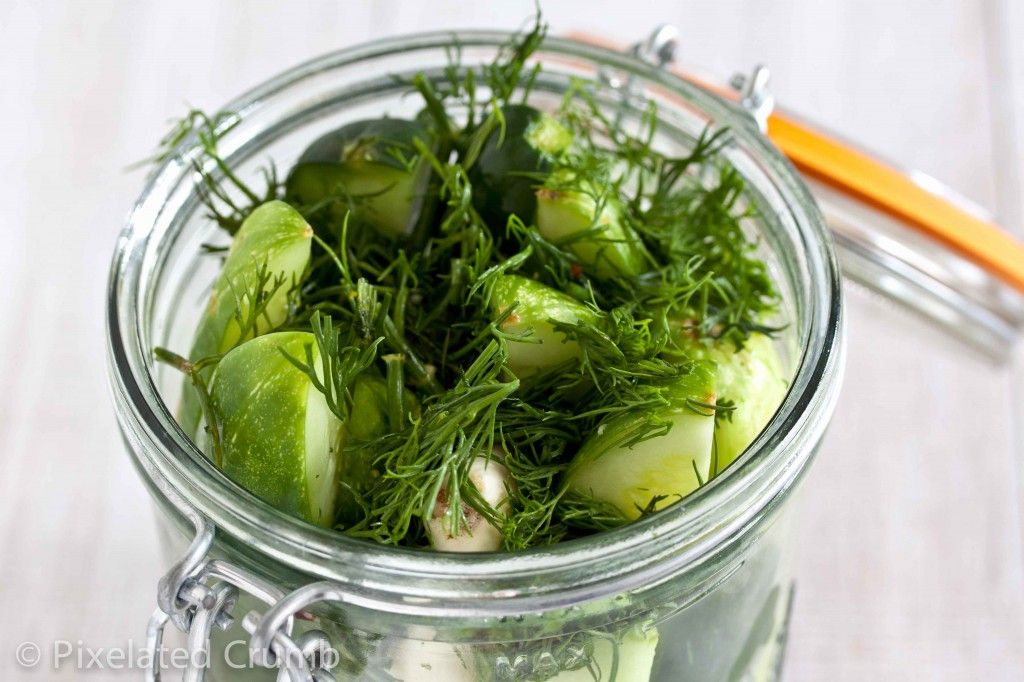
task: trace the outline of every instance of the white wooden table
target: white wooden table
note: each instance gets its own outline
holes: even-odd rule
[[[532,2],[345,2],[199,1],[152,3],[88,0],[0,1],[0,361],[0,679],[74,677],[74,667],[27,672],[15,665],[14,648],[22,641],[82,640],[89,647],[117,647],[141,638],[163,565],[157,556],[152,512],[121,448],[106,390],[102,314],[107,265],[117,232],[142,178],[123,169],[148,153],[170,118],[183,113],[186,103],[210,109],[294,62],[346,45],[388,34],[444,27],[515,27],[531,13]],[[673,22],[683,30],[682,59],[725,76],[763,60],[775,73],[774,90],[782,104],[908,165],[932,174],[1016,225],[1022,224],[1021,170],[1024,166],[1024,4],[1009,0],[719,2],[563,0],[545,6],[554,31],[589,30],[623,41],[639,38],[658,22]],[[912,479],[910,498],[878,493],[877,480],[849,475],[855,469],[826,452],[812,476],[801,553],[801,584],[787,672],[788,680],[1024,679],[1024,640],[1020,489],[1009,471],[983,466],[969,484],[973,518],[983,525],[965,546],[979,560],[949,562],[949,571],[928,571],[928,581],[904,572],[909,543],[942,548],[947,526],[906,513],[912,504],[937,504],[952,484],[944,480]],[[842,502],[871,495],[892,506],[874,509]],[[986,581],[998,579],[998,606],[985,599]],[[93,672],[88,679],[127,679],[132,674]],[[882,534],[863,531],[872,523],[886,525]],[[856,357],[857,368],[870,371],[868,358]],[[900,362],[900,349],[881,349]],[[879,427],[899,430],[897,418]]]

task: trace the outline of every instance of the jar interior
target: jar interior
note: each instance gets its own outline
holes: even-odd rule
[[[310,526],[277,512],[221,475],[176,426],[173,415],[182,391],[181,375],[151,360],[154,345],[187,351],[220,263],[216,255],[202,255],[202,244],[227,244],[200,202],[190,164],[200,157],[192,139],[184,142],[179,156],[155,172],[125,231],[112,281],[118,341],[124,333],[127,361],[113,360],[132,402],[126,430],[139,429],[149,439],[132,445],[144,475],[169,479],[156,492],[174,488],[214,521],[234,544],[261,558],[272,572],[282,565],[315,578],[362,581],[379,589],[389,609],[406,617],[423,612],[525,611],[521,600],[548,599],[547,605],[531,601],[536,610],[619,594],[632,586],[646,588],[687,572],[724,546],[741,547],[726,564],[741,565],[753,530],[784,502],[812,454],[830,409],[839,323],[837,278],[821,218],[788,164],[768,148],[747,117],[732,106],[623,56],[563,41],[551,41],[533,58],[545,64],[528,97],[535,106],[552,109],[575,78],[594,82],[600,103],[629,126],[636,126],[648,102],[657,103],[660,121],[655,147],[685,153],[704,130],[728,126],[735,132],[720,156],[747,180],[743,199],[757,214],[746,221],[781,295],[779,348],[793,379],[793,387],[778,415],[748,452],[711,483],[671,508],[621,529],[515,555],[458,556],[378,546]],[[421,72],[440,85],[447,76],[450,36],[428,36],[350,50],[298,67],[225,107],[240,119],[220,140],[219,154],[243,180],[259,185],[261,168],[270,160],[284,173],[311,140],[350,121],[378,116],[413,117],[421,107],[400,80]],[[461,60],[468,68],[492,60],[505,36],[478,34],[464,38]],[[702,577],[707,587],[732,570],[727,566]],[[607,84],[632,81],[630,98]],[[481,596],[501,593],[509,600],[480,603]]]
[[[414,118],[421,109],[421,102],[406,83],[414,76],[422,73],[437,87],[442,87],[450,75],[443,67],[407,69],[393,74],[393,78],[370,78],[333,91],[318,93],[313,102],[307,100],[254,136],[245,129],[263,122],[249,120],[249,112],[240,112],[241,123],[224,137],[222,155],[237,175],[256,189],[265,185],[263,174],[270,164],[284,174],[311,141],[350,122],[384,115],[397,118]],[[149,253],[155,260],[149,267],[158,276],[148,285],[151,295],[144,331],[147,347],[160,346],[181,351],[188,349],[222,262],[216,253],[204,253],[207,246],[226,247],[231,239],[212,222],[196,196],[186,197],[169,217],[161,241]],[[779,311],[767,324],[781,328],[775,342],[789,377],[795,372],[807,334],[807,325],[801,318],[808,292],[799,290],[806,275],[801,246],[793,241],[790,208],[773,189],[763,166],[735,141],[722,151],[722,160],[738,169],[749,180],[736,210],[752,209],[756,215],[743,221],[744,230],[758,245],[756,253],[766,264],[779,292]],[[597,93],[595,99],[609,116],[618,118],[625,131],[640,130],[648,102],[657,102],[659,123],[652,146],[662,152],[682,156],[689,152],[703,132],[718,129],[709,116],[692,106],[680,106],[680,100],[654,87],[630,95],[597,80],[595,69],[556,70],[549,59],[532,85],[527,102],[541,110],[557,109],[568,89],[584,79]],[[165,365],[150,365],[162,400],[173,414],[184,386],[179,373]],[[715,182],[713,171],[705,165],[705,183]],[[241,193],[227,185],[227,192],[244,203]],[[618,79],[601,73],[603,81]]]
[[[187,439],[172,418],[184,387],[180,374],[151,360],[154,345],[186,352],[220,266],[217,255],[203,254],[203,244],[226,246],[228,239],[205,214],[190,164],[200,159],[192,139],[182,144],[180,155],[155,172],[124,233],[112,278],[115,394],[129,396],[120,414],[130,452],[165,517],[188,531],[175,507],[191,503],[218,525],[217,556],[257,571],[266,579],[287,589],[322,578],[351,586],[353,600],[316,609],[324,629],[364,650],[359,674],[394,674],[395,658],[416,647],[428,668],[412,668],[416,680],[430,667],[464,666],[467,654],[493,679],[544,679],[553,662],[566,670],[579,663],[578,642],[616,641],[612,659],[585,652],[591,662],[643,661],[652,680],[676,680],[682,670],[698,679],[774,679],[781,659],[791,594],[788,530],[792,494],[817,446],[834,399],[840,325],[837,274],[820,216],[791,167],[766,145],[744,112],[627,57],[565,41],[551,40],[532,58],[545,66],[532,85],[527,101],[540,109],[553,109],[577,78],[592,83],[602,108],[628,128],[638,126],[649,102],[656,103],[660,121],[654,147],[683,155],[705,130],[728,126],[735,132],[720,156],[747,180],[742,200],[755,214],[744,223],[780,292],[778,348],[792,379],[792,389],[775,419],[745,455],[711,483],[671,508],[616,531],[512,555],[457,556],[372,545],[286,517],[227,480]],[[341,52],[292,69],[226,107],[240,118],[220,139],[219,154],[239,177],[257,186],[269,160],[284,174],[310,141],[350,121],[381,116],[414,117],[421,103],[401,81],[420,73],[440,87],[448,79],[452,36],[436,35],[379,43]],[[492,61],[507,36],[485,33],[460,35],[463,69]]]

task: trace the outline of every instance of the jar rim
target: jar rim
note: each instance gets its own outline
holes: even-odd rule
[[[827,421],[813,416],[832,413],[842,370],[842,312],[839,270],[825,223],[810,194],[790,164],[734,105],[638,58],[574,40],[547,37],[541,51],[627,72],[683,98],[720,125],[725,125],[763,161],[794,222],[811,282],[806,328],[790,389],[772,420],[742,457],[698,492],[656,514],[617,529],[558,544],[508,554],[445,554],[379,545],[306,524],[246,495],[211,465],[185,435],[157,391],[145,339],[144,298],[152,293],[140,290],[142,264],[151,248],[152,226],[174,178],[187,171],[188,139],[179,147],[180,157],[168,159],[149,176],[117,243],[109,281],[106,317],[111,382],[122,428],[138,467],[177,508],[194,507],[225,531],[275,561],[302,573],[351,586],[354,602],[379,610],[425,615],[462,613],[475,616],[554,608],[609,595],[677,573],[734,537],[785,495],[806,468]],[[228,104],[224,110],[245,114],[278,93],[324,71],[398,53],[452,46],[498,48],[512,35],[498,30],[423,33],[387,38],[326,54],[277,75]],[[571,571],[577,576],[589,566],[591,579],[568,584],[557,579]]]

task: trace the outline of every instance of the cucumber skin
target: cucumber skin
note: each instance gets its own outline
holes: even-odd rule
[[[565,485],[569,491],[613,504],[631,521],[639,518],[642,510],[655,495],[667,496],[655,506],[660,509],[691,493],[710,478],[712,474],[715,419],[713,411],[701,413],[686,405],[688,397],[703,402],[714,402],[714,381],[708,363],[700,363],[693,371],[673,385],[667,395],[671,405],[655,410],[637,410],[614,416],[601,423],[598,428],[582,445],[566,472]],[[667,421],[671,426],[667,434],[648,438],[629,447],[626,443],[652,426]],[[693,468],[695,463],[700,474],[699,479]]]
[[[303,359],[307,345],[314,348],[314,362],[318,362],[314,336],[307,332],[279,332],[265,335],[249,341],[226,354],[216,368],[211,391],[214,406],[221,419],[224,457],[221,469],[236,483],[280,510],[318,525],[329,526],[333,523],[333,509],[315,509],[312,505],[307,476],[317,473],[308,471],[307,440],[318,435],[306,433],[308,410],[317,409],[328,413],[328,442],[333,443],[327,455],[334,464],[325,468],[325,475],[337,474],[344,434],[341,422],[330,412],[322,395],[313,386],[307,375],[295,367],[282,353]]]
[[[223,267],[215,283],[207,306],[200,320],[189,358],[194,361],[226,352],[241,341],[238,325],[234,318],[238,308],[233,290],[245,289],[253,284],[258,268],[265,262],[272,276],[284,276],[285,282],[266,305],[265,314],[255,324],[255,335],[259,335],[281,324],[287,316],[287,296],[292,284],[300,279],[309,262],[313,231],[298,211],[282,201],[275,200],[260,205],[245,220],[234,238]],[[178,418],[185,432],[195,439],[201,417],[199,401],[191,387],[185,386]]]
[[[425,143],[430,143],[428,131],[420,122],[401,119],[383,119],[356,121],[323,135],[307,147],[286,179],[286,196],[297,204],[311,206],[331,197],[364,196],[352,206],[342,201],[334,202],[330,209],[332,217],[340,222],[351,209],[354,218],[371,226],[383,233],[395,238],[409,235],[417,224],[417,213],[430,208],[422,195],[429,178],[429,168],[418,173],[407,167],[394,154],[396,147],[409,159],[417,156],[413,140],[418,138]]]
[[[227,351],[239,341],[239,329],[234,317],[237,307],[232,290],[252,281],[259,266],[265,261],[269,272],[298,280],[309,261],[313,231],[298,211],[282,201],[271,201],[260,206],[246,219],[235,237],[222,270],[215,284],[208,306],[198,330],[190,358],[194,360]],[[286,314],[286,301],[290,283],[286,282],[276,293],[268,305],[266,312],[271,322],[262,319],[257,322],[257,334],[284,321]]]
[[[492,313],[496,316],[518,302],[510,317],[501,324],[502,331],[513,334],[531,333],[524,341],[509,341],[508,367],[518,378],[523,379],[544,370],[553,368],[566,363],[580,355],[580,347],[576,341],[567,339],[551,324],[551,320],[570,324],[578,322],[596,323],[597,315],[591,309],[567,295],[528,278],[516,275],[504,275],[496,280],[490,291]]]
[[[404,166],[391,152],[389,146],[397,146],[410,155],[414,155],[414,141],[417,137],[424,138],[426,129],[420,122],[403,119],[384,118],[355,121],[323,135],[307,146],[296,164],[315,163],[328,163],[337,164],[351,160],[353,148],[365,143],[359,154],[360,161],[389,166],[397,170],[405,170]]]
[[[736,407],[730,418],[720,418],[717,423],[715,439],[719,470],[723,469],[741,455],[766,426],[782,402],[788,389],[788,383],[782,369],[782,363],[771,338],[757,332],[748,338],[740,351],[727,341],[708,348],[697,349],[697,355],[715,363],[715,382],[718,399],[735,401]]]
[[[299,205],[311,206],[331,197],[343,197],[345,192],[354,197],[364,197],[352,205],[340,200],[330,206],[331,216],[340,223],[350,210],[354,219],[368,224],[385,234],[396,238],[407,235],[413,227],[413,208],[416,204],[415,176],[405,170],[399,170],[387,165],[359,161],[348,163],[335,163],[315,162],[299,164],[293,168],[286,182],[286,195]]]
[[[373,481],[371,453],[354,451],[357,446],[385,434],[388,429],[386,416],[387,386],[383,379],[365,374],[357,378],[352,389],[352,401],[358,413],[347,425],[346,447],[343,451],[341,470],[338,480],[336,510],[337,521],[346,526],[354,524],[360,520],[363,511],[358,498]]]
[[[335,509],[337,523],[349,526],[359,521],[363,514],[357,496],[366,492],[375,480],[372,460],[375,453],[360,447],[388,433],[400,431],[406,423],[392,424],[387,413],[387,383],[385,379],[368,371],[358,376],[353,383],[352,392],[353,414],[346,424],[346,436],[342,454]],[[420,415],[420,405],[414,393],[406,389],[404,396],[405,410],[415,418]]]
[[[527,225],[534,221],[537,204],[536,187],[544,181],[524,174],[547,174],[551,168],[551,158],[565,150],[571,142],[571,134],[550,116],[527,105],[510,105],[501,109],[505,122],[504,138],[497,129],[489,136],[469,174],[473,189],[473,202],[481,216],[492,229],[498,231],[505,227],[510,215],[515,214]]]

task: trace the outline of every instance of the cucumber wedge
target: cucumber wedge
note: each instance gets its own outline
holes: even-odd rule
[[[194,361],[226,352],[241,342],[269,331],[281,324],[286,319],[288,293],[301,277],[310,259],[313,230],[296,210],[282,201],[270,201],[256,208],[242,224],[235,236],[221,272],[214,285],[209,302],[200,321],[189,358]],[[182,426],[189,435],[196,437],[201,413],[197,396],[187,387],[183,395],[180,413]],[[262,277],[261,296],[274,292],[263,304],[262,313],[243,329],[238,322],[250,319],[256,293]]]
[[[609,196],[599,203],[590,193],[545,187],[537,191],[536,226],[545,239],[564,248],[576,256],[587,273],[598,278],[631,277],[641,274],[645,267],[645,255],[640,238],[625,221],[617,198]],[[554,187],[566,180],[556,173]]]
[[[362,518],[364,511],[358,500],[373,484],[375,476],[373,465],[374,452],[365,446],[381,436],[402,429],[406,424],[392,423],[388,415],[388,389],[386,380],[367,371],[361,374],[353,382],[352,393],[353,417],[347,421],[345,444],[342,451],[341,466],[336,499],[336,521],[347,526],[355,523]],[[406,409],[413,417],[418,416],[421,407],[412,391],[404,391],[404,402]]]
[[[205,314],[199,326],[191,358],[196,359],[227,351],[243,339],[236,316],[246,318],[251,300],[243,298],[240,310],[238,297],[255,285],[260,268],[265,264],[268,274],[284,281],[266,305],[264,313],[255,321],[255,330],[247,330],[247,336],[257,335],[280,324],[285,320],[287,296],[292,284],[300,278],[309,261],[313,230],[295,209],[282,201],[271,201],[256,208],[244,222],[235,236],[223,268],[216,282]],[[268,292],[272,287],[269,282],[263,289]]]
[[[302,205],[313,205],[331,196],[339,199],[331,206],[332,216],[340,221],[350,209],[354,220],[370,225],[387,235],[397,237],[408,235],[413,229],[416,217],[414,209],[417,203],[416,178],[412,173],[383,165],[359,162],[345,164],[307,163],[297,165],[287,179],[287,191],[289,198]]]
[[[533,280],[516,275],[504,275],[496,280],[492,286],[490,302],[493,315],[497,316],[516,304],[511,314],[501,325],[502,331],[523,339],[509,342],[508,368],[520,379],[526,378],[543,370],[550,369],[566,363],[580,354],[579,344],[567,338],[553,326],[552,321],[570,324],[596,320],[596,313],[573,298]]]
[[[671,405],[661,409],[629,412],[612,417],[601,424],[593,435],[584,442],[567,471],[566,484],[570,491],[612,504],[632,521],[653,503],[653,509],[660,509],[693,492],[710,478],[712,472],[715,423],[714,411],[690,404],[688,398],[711,405],[716,401],[710,374],[703,366],[671,388],[669,398]],[[656,426],[668,425],[667,433],[633,442]]]
[[[286,194],[289,200],[304,206],[312,206],[329,199],[331,215],[340,222],[350,210],[353,219],[393,238],[410,235],[426,209],[424,197],[430,174],[429,164],[415,164],[417,155],[414,140],[429,141],[428,131],[420,122],[398,119],[379,119],[354,122],[321,137],[306,149],[286,180]]]
[[[221,421],[223,444],[223,470],[232,480],[278,509],[321,526],[331,526],[334,520],[337,478],[341,465],[341,454],[345,439],[343,425],[329,408],[323,395],[312,383],[307,375],[295,367],[285,356],[285,352],[296,358],[303,358],[307,345],[313,348],[315,362],[320,362],[314,336],[306,332],[279,332],[265,335],[246,342],[225,355],[216,368],[210,396]]]
[[[709,349],[701,350],[697,353],[715,364],[715,387],[719,399],[735,402],[736,408],[728,418],[718,418],[715,435],[718,470],[727,466],[743,453],[769,422],[783,400],[788,389],[788,382],[782,369],[782,364],[771,337],[758,333],[750,336],[740,351],[730,343],[721,343]]]
[[[594,648],[591,667],[563,672],[549,679],[549,682],[592,682],[596,679],[600,682],[649,682],[659,638],[658,630],[652,627],[646,632],[636,628],[626,633],[616,642],[600,637],[594,637]]]

